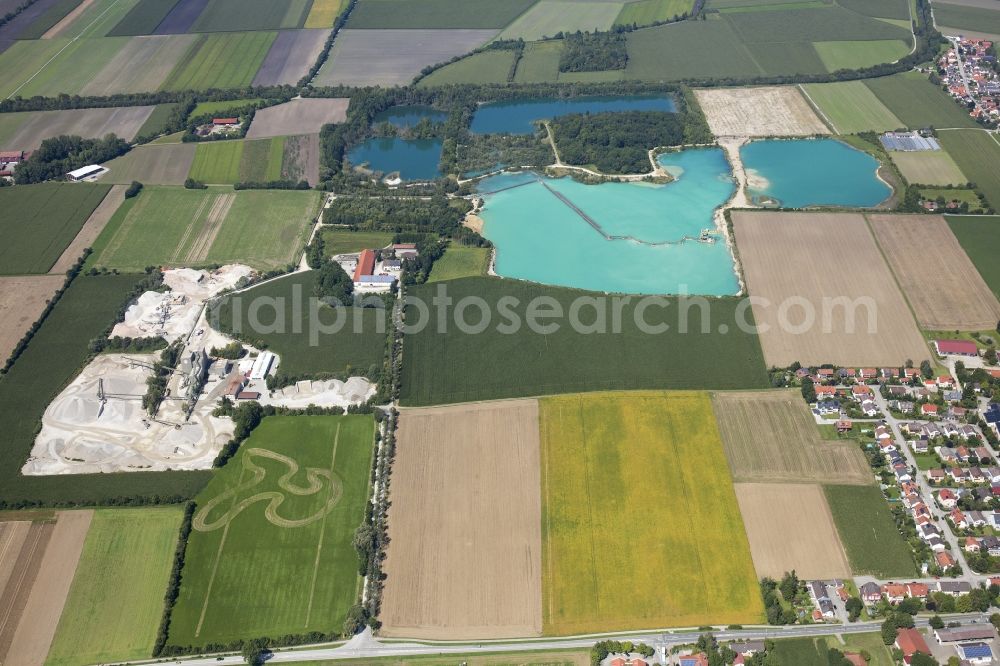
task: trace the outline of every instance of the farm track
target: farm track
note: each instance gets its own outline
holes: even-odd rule
[[[42,558],[53,533],[56,524],[49,522],[43,523],[31,523],[17,552],[10,551],[9,557],[13,558],[10,564],[3,562],[5,568],[10,567],[10,572],[7,577],[7,584],[0,595],[0,663],[8,664],[7,658],[17,629],[41,566]]]
[[[213,244],[219,233],[236,197],[235,193],[228,193],[217,197],[208,215],[204,226],[201,232],[194,242],[187,255],[187,260],[194,263],[203,262],[207,257]]]

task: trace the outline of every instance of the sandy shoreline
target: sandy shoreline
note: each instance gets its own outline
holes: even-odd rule
[[[746,288],[736,252],[735,240],[730,233],[729,227],[726,221],[725,212],[733,208],[757,208],[748,194],[749,180],[740,155],[740,148],[749,141],[749,137],[728,137],[719,139],[719,144],[730,164],[737,187],[732,197],[715,211],[714,218],[718,231],[725,239],[726,244],[733,260],[733,269],[739,285],[737,296],[746,294]]]

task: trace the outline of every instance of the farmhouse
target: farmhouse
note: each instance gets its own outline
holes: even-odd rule
[[[0,177],[12,177],[17,164],[26,159],[26,154],[22,151],[0,151]]]
[[[962,340],[935,340],[933,344],[937,352],[940,356],[951,355],[978,356],[978,347],[974,342]]]

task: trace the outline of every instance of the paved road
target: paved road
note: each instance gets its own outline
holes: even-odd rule
[[[692,643],[704,632],[688,630],[663,630],[643,633],[574,637],[563,639],[539,639],[510,642],[486,642],[479,644],[419,643],[384,642],[372,637],[367,631],[342,645],[277,652],[266,663],[291,663],[341,659],[508,652],[520,652],[528,650],[589,649],[596,641],[609,638],[646,643],[656,648]],[[718,640],[791,638],[879,632],[881,622],[865,622],[846,625],[829,624],[782,627],[753,627],[738,631],[720,630],[713,633]],[[240,656],[206,657],[179,660],[175,662],[187,666],[212,666],[216,664],[244,664]],[[989,615],[973,613],[942,616],[947,621],[959,621],[963,623],[989,623]],[[928,627],[928,618],[916,618],[917,627]],[[129,662],[135,664],[149,662]]]

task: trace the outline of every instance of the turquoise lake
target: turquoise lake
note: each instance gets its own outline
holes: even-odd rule
[[[660,163],[678,179],[668,184],[628,183],[580,184],[568,178],[555,179],[528,173],[495,176],[481,181],[478,188],[485,198],[483,235],[496,245],[496,273],[502,276],[587,290],[639,294],[664,294],[687,293],[719,296],[735,294],[739,289],[732,258],[723,239],[711,244],[694,241],[663,245],[646,244],[679,241],[685,237],[698,237],[704,229],[713,228],[713,211],[730,198],[736,187],[722,149],[693,149],[659,156]],[[596,222],[608,236],[631,236],[638,240],[608,240],[547,187],[562,195]],[[520,187],[497,191],[524,182]]]
[[[532,134],[535,130],[532,121],[554,118],[563,115],[574,113],[597,113],[619,111],[655,111],[672,112],[676,111],[676,106],[672,98],[667,96],[645,95],[633,96],[591,96],[566,99],[550,98],[543,98],[484,104],[478,108],[473,117],[470,129],[473,133],[482,134],[500,133],[517,134]]]
[[[424,118],[428,118],[432,122],[443,122],[448,118],[448,113],[425,106],[417,106],[395,106],[378,113],[373,120],[373,124],[377,125],[386,121],[399,128],[409,128],[414,126]]]
[[[393,137],[370,139],[355,147],[348,152],[348,159],[351,164],[357,166],[367,165],[369,169],[387,174],[398,172],[402,180],[429,180],[440,176],[439,167],[443,144],[441,139],[407,140]]]
[[[819,206],[873,207],[887,199],[893,190],[875,175],[879,164],[874,157],[833,139],[810,140],[767,140],[750,142],[741,148],[741,156],[748,178],[749,192],[756,200],[762,196],[776,200],[781,207],[796,208]]]

